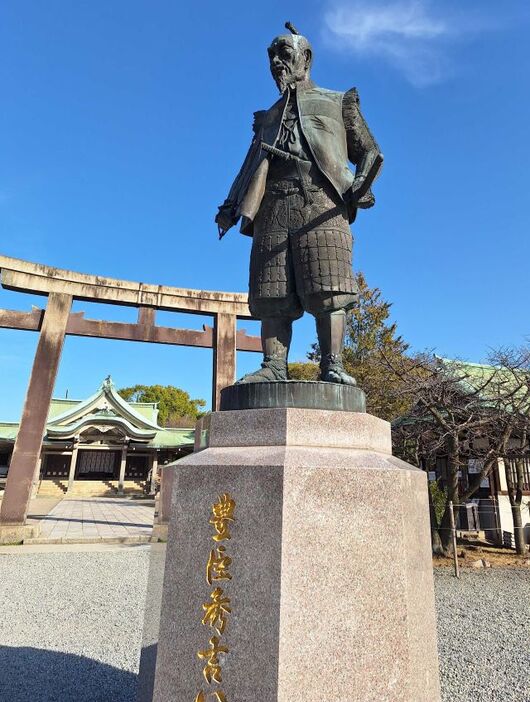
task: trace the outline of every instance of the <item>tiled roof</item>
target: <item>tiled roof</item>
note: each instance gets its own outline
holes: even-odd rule
[[[0,440],[15,440],[18,430],[19,424],[10,422],[0,422]]]
[[[116,424],[121,426],[133,440],[143,441],[146,446],[161,448],[174,448],[191,445],[194,441],[194,430],[189,428],[162,428],[157,424],[158,408],[157,403],[128,402],[119,396],[109,376],[96,393],[85,400],[55,398],[51,400],[48,420],[47,439],[71,437],[86,424],[111,423],[113,415],[116,419]],[[19,423],[9,422],[0,422],[0,441],[14,442],[18,433]]]

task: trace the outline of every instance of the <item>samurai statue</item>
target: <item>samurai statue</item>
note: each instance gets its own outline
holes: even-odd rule
[[[275,38],[268,49],[271,74],[281,94],[280,98],[270,109],[254,113],[254,137],[242,167],[216,217],[220,238],[241,219],[241,232],[253,238],[250,263],[249,304],[252,316],[260,319],[264,358],[260,369],[243,377],[240,383],[288,380],[288,358],[293,322],[307,312],[315,316],[320,355],[320,380],[354,386],[357,382],[344,369],[342,359],[347,313],[356,303],[358,291],[352,268],[352,235],[349,226],[355,219],[358,208],[370,208],[375,202],[370,188],[381,168],[383,157],[361,114],[357,90],[353,88],[344,93],[317,87],[310,78],[313,53],[309,41],[287,22],[289,33]],[[355,165],[355,173],[349,168],[348,161]]]

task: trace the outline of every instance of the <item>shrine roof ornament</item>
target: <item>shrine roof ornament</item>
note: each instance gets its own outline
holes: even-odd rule
[[[113,421],[116,417],[124,419],[134,430],[146,431],[153,436],[162,428],[154,421],[150,420],[141,414],[119,395],[116,388],[109,374],[103,382],[97,392],[85,400],[55,417],[48,422],[48,435],[52,435],[58,427],[75,424],[86,417],[105,411],[114,412]]]

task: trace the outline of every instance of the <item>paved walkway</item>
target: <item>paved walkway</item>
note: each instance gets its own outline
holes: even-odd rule
[[[55,508],[58,503],[60,503],[63,498],[55,497],[47,497],[37,496],[30,501],[27,519],[27,524],[36,525]]]
[[[96,497],[92,498],[63,499],[45,516],[40,521],[40,535],[31,543],[65,543],[115,540],[140,541],[147,540],[151,535],[154,513],[154,503],[127,499]]]

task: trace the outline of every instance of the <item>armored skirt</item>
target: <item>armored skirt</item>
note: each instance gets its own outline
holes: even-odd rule
[[[350,308],[357,298],[357,287],[352,268],[352,236],[349,225],[346,205],[330,185],[321,178],[313,178],[305,183],[290,179],[268,181],[263,200],[255,219],[250,265],[249,303],[252,314],[258,318],[274,316],[301,317],[304,311],[318,313],[318,299],[326,300],[326,310]]]

